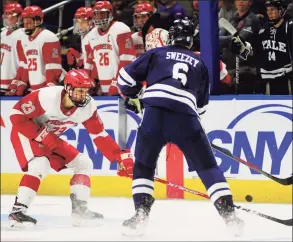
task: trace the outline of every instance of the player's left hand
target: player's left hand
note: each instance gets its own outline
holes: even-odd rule
[[[119,176],[123,176],[128,177],[132,176],[133,172],[134,161],[133,160],[133,156],[129,149],[125,149],[127,150],[122,150],[118,157],[117,158],[118,164],[119,164],[117,173]]]
[[[143,104],[139,98],[131,98],[127,97],[124,104],[126,108],[127,109],[136,113],[136,114],[141,113],[142,113],[143,108]]]

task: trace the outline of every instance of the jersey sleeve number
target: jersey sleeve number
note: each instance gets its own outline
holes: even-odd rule
[[[35,58],[28,58],[28,63],[29,61],[28,66],[28,70],[31,71],[36,71],[37,69],[37,59]]]
[[[187,82],[187,75],[186,75],[188,71],[189,68],[187,64],[183,63],[176,63],[175,65],[174,63],[173,70],[173,76],[172,76],[173,78],[178,80],[181,81],[182,85],[185,86]]]
[[[107,52],[103,53],[99,53],[99,62],[100,66],[109,66],[109,53]]]
[[[21,107],[24,113],[25,114],[27,115],[35,111],[36,109],[32,102],[33,101],[29,101],[26,103],[21,104]]]

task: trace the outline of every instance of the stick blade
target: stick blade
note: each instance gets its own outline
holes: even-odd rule
[[[227,19],[223,18],[219,19],[219,23],[218,21],[220,27],[225,29],[232,35],[236,34],[237,32],[237,31]]]

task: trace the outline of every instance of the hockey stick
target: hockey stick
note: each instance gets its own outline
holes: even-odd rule
[[[249,213],[259,216],[272,221],[288,226],[292,226],[292,221],[293,219],[284,220],[273,217],[259,212],[236,205],[234,205],[235,208],[246,212]],[[154,177],[154,180],[161,183],[175,188],[195,195],[209,199],[209,196],[206,194],[190,189],[180,185],[175,184],[159,178],[158,177]]]
[[[245,165],[259,173],[275,181],[280,184],[285,185],[289,185],[293,184],[293,176],[286,178],[279,178],[272,175],[260,169],[251,163],[233,155],[231,152],[225,149],[220,147],[213,144],[211,144],[212,148],[233,159]]]

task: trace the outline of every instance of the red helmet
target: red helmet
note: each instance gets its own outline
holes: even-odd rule
[[[67,73],[64,79],[64,83],[65,91],[68,93],[69,97],[76,107],[83,107],[87,105],[91,99],[90,94],[89,96],[88,92],[83,100],[75,100],[74,95],[74,89],[77,88],[90,88],[94,87],[94,81],[86,71],[82,69],[73,69],[68,72]]]
[[[21,24],[21,14],[23,10],[22,6],[18,3],[7,3],[4,8],[3,23],[5,27],[11,30],[14,30],[18,28]],[[18,18],[17,22],[13,24],[9,23],[9,20],[7,19],[8,15],[17,16],[18,16]]]
[[[22,13],[22,18],[34,18],[32,19],[39,18],[41,20],[43,20],[44,16],[44,14],[42,10],[39,6],[29,6],[25,8]]]
[[[92,8],[88,7],[82,7],[76,10],[74,17],[74,28],[73,32],[76,34],[80,35],[84,35],[90,31],[93,27],[93,23],[92,20],[94,16],[94,14]],[[88,21],[88,26],[85,28],[80,28],[80,25],[79,27],[78,23],[77,19],[83,19]]]
[[[4,8],[4,13],[7,14],[11,14],[15,15],[13,14],[17,15],[21,14],[23,10],[22,6],[18,3],[7,3]]]
[[[44,14],[42,10],[39,6],[27,6],[22,13],[22,18],[32,18],[34,22],[34,25],[32,29],[30,27],[29,29],[25,27],[25,29],[24,30],[27,35],[31,35],[35,32],[36,28],[41,26],[43,22]],[[37,21],[40,21],[38,24]]]
[[[139,16],[137,15],[146,15],[151,16],[153,14],[154,10],[153,6],[148,3],[140,3],[142,4],[137,4],[135,10],[134,9],[133,19],[134,25],[137,30],[141,31],[142,28],[146,21],[141,22],[143,23],[138,23],[137,17]]]
[[[98,25],[98,28],[106,29],[110,24],[113,19],[113,9],[112,4],[108,1],[99,1],[97,2],[96,2],[93,8],[94,13],[95,15],[94,22],[97,27]],[[98,12],[108,12],[108,16],[104,19],[98,19],[97,16]]]
[[[154,10],[153,6],[148,3],[140,3],[142,4],[137,4],[134,11],[134,15],[137,14],[151,14],[149,15],[153,14]]]
[[[74,17],[76,18],[91,19],[94,17],[93,9],[89,7],[80,7],[80,9],[79,7],[75,13]]]

